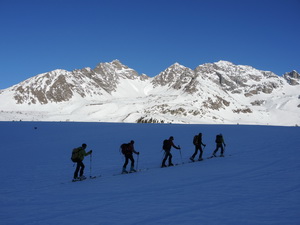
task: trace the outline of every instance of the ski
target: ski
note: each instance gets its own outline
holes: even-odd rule
[[[77,182],[82,181],[87,179],[72,179],[72,182]]]
[[[101,175],[97,175],[99,176],[90,176],[89,179],[95,179],[101,177]]]
[[[167,167],[169,167],[178,166],[183,164],[185,163],[176,163],[170,166]]]
[[[83,180],[95,179],[101,177],[101,175],[96,175],[98,176],[92,176],[81,178],[76,179],[72,179],[72,182],[85,181]]]
[[[145,171],[150,169],[146,168],[144,169],[139,169],[135,171],[123,172],[115,174],[113,174],[113,176],[124,175],[126,175],[140,172]]]
[[[213,156],[207,157],[207,159],[218,158],[222,158],[230,156],[233,156],[231,155],[225,155],[227,156],[224,155],[220,156],[222,155],[217,156],[211,155]]]
[[[192,160],[190,159],[189,163],[200,162],[204,160],[205,159],[199,159],[201,160],[197,159],[199,160]]]
[[[163,168],[173,167],[176,166],[183,165],[185,163],[175,163],[175,164],[167,166],[160,167]]]

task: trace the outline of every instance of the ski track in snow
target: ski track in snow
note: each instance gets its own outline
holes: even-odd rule
[[[218,125],[139,124],[101,123],[4,122],[0,122],[2,141],[1,154],[3,159],[0,165],[2,176],[0,188],[0,224],[10,225],[53,224],[129,224],[200,224],[257,225],[281,224],[298,225],[300,221],[299,211],[300,207],[300,176],[299,149],[300,143],[298,127]],[[85,176],[102,174],[102,177],[75,183],[71,182],[75,168],[70,160],[71,150],[84,142],[88,144],[88,150],[93,149],[92,162],[89,156],[85,158]],[[138,164],[140,169],[149,168],[148,170],[126,175],[112,176],[121,171],[124,160],[119,151],[119,145],[134,139],[136,150],[141,152]],[[174,143],[181,146],[184,164],[173,167],[159,168],[163,155],[161,149],[162,141],[172,135],[175,139]],[[207,145],[204,151],[204,161],[189,163],[189,157],[195,152],[192,143],[193,135],[203,132],[203,142]],[[214,137],[221,131],[224,136],[226,145],[225,154],[229,157],[207,159],[215,148]],[[181,163],[181,158],[178,150],[172,149],[173,163]]]

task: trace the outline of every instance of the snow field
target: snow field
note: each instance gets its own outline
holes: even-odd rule
[[[268,224],[299,224],[300,194],[299,127],[216,125],[140,124],[106,123],[0,122],[2,141],[1,153],[3,159],[0,165],[2,177],[0,188],[0,218],[1,224],[13,225],[18,224],[122,224],[228,224]],[[227,145],[225,154],[229,157],[208,159],[201,162],[188,163],[188,158],[193,154],[194,148],[192,144],[193,135],[203,132],[203,142],[207,145],[204,151],[204,158],[210,156],[215,147],[214,139],[216,134],[223,133]],[[90,162],[92,175],[102,174],[101,178],[73,183],[71,181],[75,168],[70,160],[72,148],[80,146],[84,142],[88,145],[87,150],[93,149],[93,156],[85,158],[85,175],[90,176]],[[149,168],[149,170],[133,174],[112,176],[121,171],[124,160],[118,149],[121,144],[135,139],[135,149],[141,153],[139,157],[139,168]],[[162,141],[172,135],[175,139],[174,143],[182,148],[183,165],[163,169],[159,168],[163,155],[161,151]],[[172,149],[173,163],[181,163],[181,158],[178,150]]]

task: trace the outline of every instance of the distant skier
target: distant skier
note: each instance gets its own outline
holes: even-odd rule
[[[216,137],[216,141],[215,139],[216,144],[216,148],[213,153],[213,156],[216,157],[216,154],[219,149],[220,147],[221,149],[221,153],[220,157],[223,157],[224,155],[224,147],[226,147],[226,145],[224,141],[223,135],[222,134],[218,134]]]
[[[194,161],[194,159],[198,152],[198,150],[200,150],[199,161],[203,160],[202,156],[203,154],[202,144],[205,148],[206,144],[203,144],[202,139],[202,133],[198,133],[200,134],[194,136],[193,143],[195,146],[195,150],[194,154],[189,158],[193,161]]]
[[[122,152],[125,158],[125,162],[123,166],[122,173],[136,172],[136,170],[134,168],[134,164],[135,162],[133,157],[133,153],[137,154],[137,155],[141,154],[139,152],[135,151],[134,146],[134,142],[132,139],[131,142],[127,144],[122,144],[121,147]],[[131,163],[130,171],[128,172],[126,169],[127,165],[130,159]]]
[[[162,162],[162,166],[160,167],[164,168],[162,167],[167,167],[165,163],[168,158],[169,162],[168,166],[173,166],[172,159],[172,154],[169,152],[171,151],[171,147],[173,147],[177,149],[180,149],[180,146],[175,146],[173,142],[174,138],[172,135],[169,139],[164,140],[163,145],[163,150],[165,150],[165,156]]]
[[[73,180],[80,180],[85,179],[84,172],[85,165],[83,163],[84,157],[88,155],[92,154],[92,150],[90,150],[87,154],[85,150],[87,146],[84,142],[82,145],[83,146],[73,149],[72,156],[71,158],[73,162],[77,163],[76,169],[74,173]],[[78,171],[79,173],[79,178],[78,175]]]

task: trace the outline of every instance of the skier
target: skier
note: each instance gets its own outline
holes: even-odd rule
[[[162,162],[162,166],[160,167],[166,167],[165,163],[168,158],[169,160],[169,166],[174,166],[174,164],[172,162],[172,154],[170,153],[171,149],[171,147],[173,147],[177,149],[181,149],[180,146],[175,146],[173,142],[174,138],[172,135],[168,140],[164,140],[163,146],[163,150],[165,150],[165,156]]]
[[[203,160],[202,156],[203,154],[202,144],[205,148],[206,144],[203,144],[202,139],[202,133],[198,133],[200,134],[194,136],[193,143],[195,146],[195,150],[194,154],[190,157],[190,160],[194,161],[194,159],[198,152],[198,150],[200,150],[199,161]]]
[[[216,136],[216,141],[215,139],[216,144],[216,148],[213,153],[213,156],[216,157],[216,154],[220,147],[221,149],[221,153],[220,157],[224,157],[224,147],[226,147],[226,145],[224,141],[223,135],[221,134],[217,135]]]
[[[123,166],[122,173],[136,172],[136,170],[134,168],[134,162],[135,162],[133,157],[133,153],[137,154],[137,155],[141,154],[139,152],[135,151],[134,146],[134,142],[132,139],[131,142],[127,144],[123,144],[121,145],[122,153],[123,153],[125,158],[125,162]],[[128,172],[126,169],[127,165],[130,159],[131,163],[130,171]]]
[[[82,145],[82,146],[75,149],[73,150],[76,150],[76,159],[72,159],[74,160],[72,161],[77,163],[76,169],[74,173],[73,181],[80,180],[82,180],[86,178],[83,174],[84,172],[85,165],[83,164],[83,160],[85,156],[92,154],[92,150],[90,150],[87,154],[85,150],[87,146],[84,142]],[[80,175],[78,178],[78,171]]]

